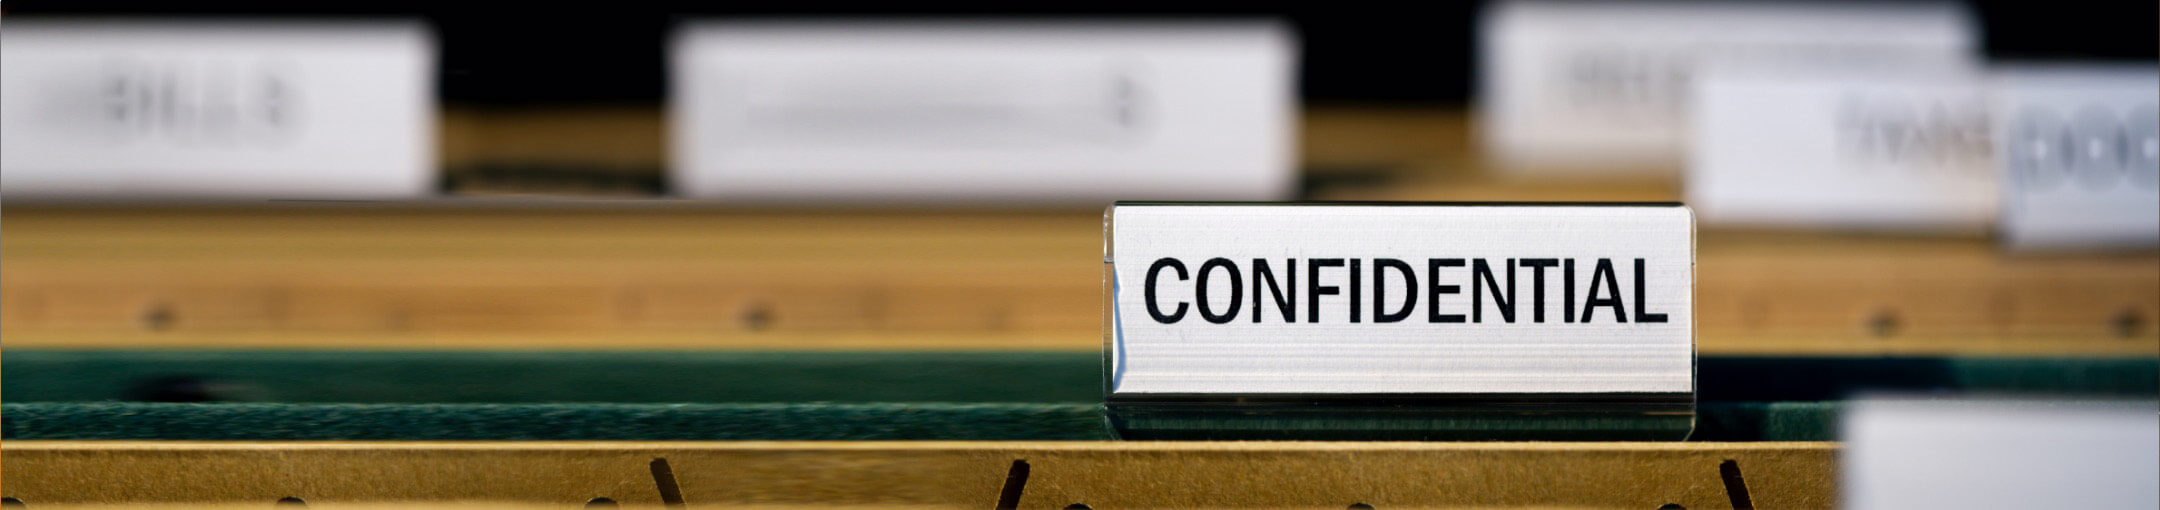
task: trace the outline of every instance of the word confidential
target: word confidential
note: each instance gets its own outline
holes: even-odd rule
[[[1558,305],[1557,320],[1563,323],[1615,322],[1665,323],[1669,316],[1649,310],[1645,258],[1620,261],[1632,267],[1631,285],[1624,292],[1613,259],[1535,258],[1431,258],[1415,261],[1392,258],[1323,258],[1251,259],[1244,263],[1221,257],[1207,258],[1195,267],[1180,257],[1156,258],[1146,271],[1144,294],[1148,315],[1157,323],[1174,324],[1195,313],[1207,323],[1224,324],[1239,320],[1250,294],[1249,322],[1260,323],[1276,316],[1283,323],[1298,323],[1301,316],[1307,324],[1340,317],[1350,323],[1392,323],[1412,320],[1422,299],[1425,313],[1416,319],[1429,323],[1548,322],[1549,304]],[[1165,296],[1162,288],[1167,281],[1191,282],[1191,296]],[[1526,304],[1528,314],[1517,314]]]

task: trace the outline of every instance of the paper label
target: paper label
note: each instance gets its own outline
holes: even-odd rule
[[[749,201],[1055,202],[1096,203],[1120,199],[1282,199],[1295,191],[1293,41],[1286,28],[1272,23],[1214,23],[714,22],[688,25],[674,43],[673,110],[674,181],[683,195]]]
[[[1997,161],[2004,187],[1999,231],[2005,244],[2019,250],[2051,250],[2095,248],[2150,249],[2160,245],[2160,112],[2156,108],[2156,90],[2160,90],[2160,71],[2151,66],[2064,66],[2014,68],[1997,73],[1993,83]]]
[[[432,189],[435,165],[434,44],[423,24],[411,22],[10,20],[0,37],[0,175],[7,198],[58,199],[364,199],[417,197]]]
[[[1625,173],[1658,172],[1677,167],[1688,151],[1686,109],[1693,103],[1692,88],[1699,67],[1726,62],[1745,62],[1757,65],[1834,63],[1891,67],[1971,63],[1977,53],[1977,30],[1961,6],[1945,3],[1879,5],[1859,3],[1829,5],[1767,2],[1715,3],[1689,2],[1570,2],[1516,1],[1499,3],[1485,12],[1482,23],[1479,104],[1485,152],[1498,167],[1516,173]]]
[[[1691,211],[1676,205],[1612,206],[1269,205],[1119,205],[1112,208],[1109,261],[1114,294],[1109,339],[1111,394],[1281,394],[1690,393],[1693,388],[1692,322],[1693,230]]]

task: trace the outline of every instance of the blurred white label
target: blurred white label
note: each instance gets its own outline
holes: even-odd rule
[[[2000,230],[2004,244],[2022,250],[2105,248],[2149,249],[2160,245],[2160,119],[2160,99],[2160,68],[2148,65],[2026,67],[2001,71],[1994,81],[1997,153],[2004,184]]]
[[[2089,508],[2150,509],[2160,505],[2160,408],[2151,402],[2105,402],[1862,400],[1851,403],[1843,413],[1840,438],[1844,444],[1840,470],[1843,507],[1856,510]]]
[[[1695,139],[1685,181],[1688,203],[1696,208],[1704,224],[1978,232],[1993,219],[1997,204],[1985,96],[1976,74],[1964,72],[1902,73],[1779,70],[1727,72],[1723,69],[1700,78],[1692,121]]]
[[[714,22],[687,25],[674,41],[672,97],[674,184],[687,196],[759,201],[1034,201],[1093,202],[1117,199],[1282,199],[1294,192],[1293,39],[1284,27],[1268,22],[1164,23],[1078,22],[999,23],[923,22]]]
[[[1601,173],[1661,171],[1676,167],[1686,155],[1686,116],[1692,80],[1699,67],[1728,61],[1770,66],[1780,62],[1881,66],[1965,64],[1977,55],[1976,28],[1963,8],[1953,3],[1895,4],[1809,4],[1761,2],[1579,2],[1511,1],[1490,7],[1481,21],[1480,103],[1483,144],[1493,162],[1514,173]]]
[[[413,197],[430,189],[434,164],[434,48],[422,24],[409,22],[10,20],[0,34],[0,187],[8,198],[59,199],[352,199]]]

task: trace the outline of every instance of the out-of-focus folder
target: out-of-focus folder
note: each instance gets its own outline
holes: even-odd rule
[[[1260,200],[1288,198],[1295,190],[1295,41],[1285,25],[1263,21],[1125,22],[800,21],[687,23],[674,40],[670,106],[673,185],[684,196],[744,202],[1052,202],[1097,204],[1116,199],[1195,199]]]
[[[0,37],[0,176],[6,198],[46,200],[211,200],[415,198],[431,192],[435,181],[436,149],[435,44],[426,27],[417,21],[308,20],[10,20]]]
[[[1878,4],[1864,3],[1732,2],[1572,2],[1523,0],[1497,3],[1486,10],[1480,23],[1479,104],[1483,147],[1497,167],[1515,175],[1582,174],[1615,175],[1667,174],[1685,158],[1688,144],[1686,120],[1696,74],[1700,67],[1733,61],[1759,64],[1827,62],[1897,66],[1971,62],[1978,54],[1978,28],[1963,6],[1946,2]]]
[[[1995,124],[1996,156],[2003,188],[1999,234],[2004,245],[2019,252],[2106,249],[2150,250],[2160,246],[2160,111],[2155,91],[2160,89],[2160,67],[2149,64],[2029,64],[1999,69],[1990,83]]]
[[[1979,233],[1995,218],[1997,193],[1988,140],[1989,124],[1981,73],[1972,68],[1898,69],[1836,67],[1812,69],[1783,66],[1723,66],[1699,77],[1691,120],[1693,138],[1685,185],[1687,201],[1697,209],[1705,226],[1791,227]]]

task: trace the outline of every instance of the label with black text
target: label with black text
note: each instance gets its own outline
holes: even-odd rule
[[[1164,395],[1686,394],[1693,392],[1693,220],[1691,210],[1679,205],[1392,205],[1168,204],[1140,203],[1112,207],[1107,243],[1111,299],[1106,335],[1110,397]]]

